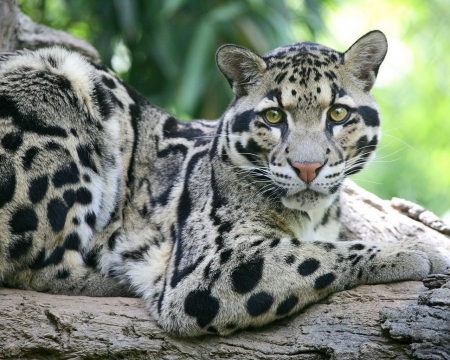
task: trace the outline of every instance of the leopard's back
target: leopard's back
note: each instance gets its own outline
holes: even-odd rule
[[[59,48],[51,48],[34,52],[26,51],[11,54],[3,57],[0,66],[0,166],[2,174],[0,182],[0,277],[10,286],[16,286],[47,289],[49,279],[53,278],[62,283],[69,277],[75,264],[85,263],[92,267],[95,245],[92,240],[95,234],[101,232],[113,219],[125,196],[125,185],[131,161],[134,139],[132,123],[134,100],[117,79],[105,69],[89,62],[79,55]],[[45,273],[46,280],[32,280],[34,272]]]

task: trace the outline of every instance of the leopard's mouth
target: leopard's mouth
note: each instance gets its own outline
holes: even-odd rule
[[[293,194],[288,194],[281,199],[284,206],[292,209],[296,209],[306,211],[314,210],[318,207],[326,205],[331,202],[332,196],[328,193],[321,192],[308,188]]]

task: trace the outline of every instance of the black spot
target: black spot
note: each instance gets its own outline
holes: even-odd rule
[[[55,68],[57,68],[57,63],[54,57],[50,56],[48,56],[47,60],[50,65]]]
[[[104,120],[110,116],[113,110],[113,105],[111,99],[111,95],[109,91],[104,88],[100,83],[96,81],[94,85],[92,93],[92,97],[95,101],[98,106],[101,115]]]
[[[356,250],[362,250],[366,247],[362,244],[355,244],[349,247],[350,252],[351,251]]]
[[[376,127],[380,125],[380,121],[378,113],[376,110],[370,107],[366,106],[360,106],[362,107],[358,107],[358,111],[361,115],[366,125],[372,127]]]
[[[114,250],[117,240],[118,235],[119,237],[120,232],[121,231],[117,230],[113,232],[113,233],[108,240],[108,249],[112,251],[113,250]]]
[[[251,139],[248,140],[247,144],[246,151],[251,153],[252,154],[256,154],[261,153],[265,151],[258,143],[251,138]],[[243,155],[245,155],[244,153]]]
[[[297,304],[299,300],[298,297],[293,295],[287,298],[280,303],[277,308],[276,313],[279,316],[288,314]]]
[[[55,172],[55,173],[52,180],[56,188],[62,187],[63,186],[67,184],[75,184],[79,182],[79,171],[77,165],[73,162],[70,163],[70,164]]]
[[[252,316],[258,316],[268,311],[272,305],[274,301],[273,296],[264,291],[251,295],[246,304],[246,308],[248,313]]]
[[[185,312],[189,315],[195,317],[197,320],[197,324],[202,328],[209,324],[216,316],[219,310],[219,300],[211,295],[210,290],[195,290],[190,292],[187,296],[185,300],[184,307]]]
[[[44,266],[45,256],[45,249],[41,249],[37,255],[34,260],[29,266],[30,269],[35,270],[42,268]]]
[[[329,252],[330,251],[336,248],[334,244],[332,243],[321,243],[320,245],[327,251]]]
[[[177,268],[172,277],[171,282],[171,286],[174,287],[184,278],[193,272],[197,267],[203,260],[204,259],[204,255],[202,255],[192,264],[185,267],[180,270]]]
[[[47,150],[61,150],[67,152],[68,152],[68,150],[63,148],[61,145],[53,141],[50,141],[46,143],[44,147]]]
[[[39,150],[37,147],[32,147],[27,150],[22,158],[23,166],[24,169],[26,170],[30,170],[35,157],[38,154]]]
[[[352,260],[356,258],[357,256],[357,254],[351,254],[353,255],[349,255],[347,259],[350,260]]]
[[[43,265],[43,266],[52,265],[58,265],[62,260],[65,252],[65,248],[61,246],[57,246],[52,253],[45,261]]]
[[[258,246],[264,242],[264,239],[260,239],[260,240],[255,241],[249,246],[253,247]]]
[[[280,239],[277,239],[273,240],[269,246],[270,247],[272,248],[277,246],[280,242]]]
[[[67,137],[67,134],[65,130],[57,126],[52,126],[47,124],[32,110],[28,113],[22,112],[18,105],[11,97],[5,96],[0,96],[0,117],[11,117],[14,124],[23,131],[27,131],[36,133],[42,135],[65,137]],[[56,75],[50,79],[47,72],[41,71],[34,74],[40,74],[47,77],[44,81],[53,81],[57,86],[63,84],[64,80],[70,84],[67,79],[61,77]]]
[[[364,135],[359,138],[356,143],[357,148],[361,150],[365,150],[368,143],[368,140],[367,136]]]
[[[211,326],[210,325],[207,329],[208,332],[214,333],[218,333],[218,331],[215,327]]]
[[[318,260],[311,258],[305,260],[299,265],[297,270],[299,274],[303,276],[307,276],[312,274],[320,267],[320,263]]]
[[[87,174],[83,174],[83,180],[88,183],[92,182],[91,181],[91,179],[89,175]]]
[[[354,266],[363,258],[362,255],[359,255],[357,258],[356,257],[352,263],[352,266]]]
[[[318,277],[315,282],[314,288],[317,290],[320,290],[326,287],[332,283],[335,280],[336,276],[332,273],[328,273]]]
[[[233,251],[232,249],[227,249],[229,250],[224,250],[220,255],[220,263],[223,264],[229,261],[230,258]]]
[[[32,236],[27,234],[21,234],[23,235],[17,237],[10,243],[9,248],[9,254],[10,258],[15,259],[19,258],[19,257],[24,255],[28,252],[31,247],[32,243]]]
[[[231,278],[234,291],[243,294],[249,292],[256,287],[262,276],[263,266],[264,262],[263,258],[255,258],[243,263],[238,266],[232,271]]]
[[[121,253],[121,258],[122,256],[123,261],[129,260],[134,261],[142,261],[144,260],[144,256],[150,247],[147,245],[143,245],[136,250],[130,251],[125,251]]]
[[[41,201],[45,196],[47,192],[48,188],[48,179],[47,175],[43,175],[45,176],[42,176],[32,180],[29,187],[28,192],[29,197],[32,203],[35,204]]]
[[[23,141],[23,137],[22,133],[18,132],[12,132],[7,134],[2,138],[1,143],[3,147],[7,150],[14,152],[22,145]]]
[[[350,126],[354,124],[358,124],[360,121],[360,119],[356,118],[355,119],[351,119],[353,120],[348,121],[344,124],[343,125],[344,128]]]
[[[295,262],[296,258],[293,254],[289,255],[285,257],[285,262],[290,265],[291,264],[293,264]]]
[[[93,249],[87,253],[86,252],[83,256],[83,260],[86,266],[93,268],[96,268],[98,264],[98,249]]]
[[[248,110],[235,116],[234,121],[232,127],[232,132],[245,132],[249,131],[249,127],[251,122],[254,118],[255,114],[253,110]]]
[[[115,89],[117,86],[113,79],[110,78],[104,75],[102,77],[102,81],[105,85],[111,89]]]
[[[56,232],[60,232],[64,227],[66,219],[67,213],[69,209],[63,201],[58,198],[50,200],[47,206],[47,217],[52,228]]]
[[[321,218],[321,223],[319,223],[323,226],[325,226],[327,224],[329,220],[331,207],[329,207],[326,211],[322,219]]]
[[[205,134],[203,132],[201,129],[197,129],[192,127],[192,123],[186,122],[182,122],[173,117],[169,117],[164,124],[163,129],[163,133],[165,138],[179,138],[177,137],[186,138],[198,138]]]
[[[64,243],[64,247],[69,250],[74,250],[78,251],[80,249],[81,241],[80,237],[79,237],[78,233],[74,232],[71,232],[66,238]]]
[[[169,116],[164,123],[163,128],[163,132],[164,136],[172,137],[170,134],[177,131],[178,123],[177,119],[172,116]]]
[[[279,84],[281,83],[287,74],[286,70],[285,72],[279,73],[275,78],[276,83]]]
[[[88,145],[84,146],[80,145],[78,146],[77,147],[77,152],[80,162],[83,166],[92,169],[95,173],[99,173],[95,163],[94,159],[92,155],[92,150]]]
[[[0,178],[0,209],[7,203],[11,201],[14,195],[15,190],[16,186],[16,178],[15,174],[14,169],[10,161],[4,155],[0,155],[0,169],[1,173]]]
[[[70,276],[70,271],[67,269],[66,268],[62,268],[57,271],[56,278],[59,279],[65,279]]]
[[[301,243],[300,242],[298,239],[295,238],[291,240],[291,244],[295,246],[300,246]]]
[[[331,187],[330,186],[329,192],[331,195],[336,193],[339,189],[341,184],[339,183],[335,185]],[[345,175],[351,175],[349,174],[345,173],[347,174]]]
[[[77,131],[73,128],[71,128],[70,131],[71,132],[73,136],[78,137],[78,135]]]
[[[73,189],[69,189],[65,191],[64,190],[63,196],[64,200],[69,208],[71,208],[74,204],[76,200],[76,195],[74,190]]]
[[[235,143],[235,147],[236,151],[246,158],[251,162],[255,164],[257,164],[258,160],[258,156],[253,152],[250,151],[252,150],[243,147],[242,143],[238,141],[238,142]],[[252,141],[252,145],[255,144],[257,145],[257,143],[251,139]]]
[[[94,228],[96,223],[96,214],[92,212],[88,212],[85,217],[85,222],[92,228]]]
[[[78,189],[76,193],[76,201],[81,204],[86,205],[90,204],[92,201],[92,194],[87,188],[83,187],[82,187]]]
[[[36,214],[34,210],[28,206],[24,208],[20,208],[14,212],[10,220],[10,226],[12,234],[21,234],[28,231],[33,231],[37,229],[38,225],[38,219]]]

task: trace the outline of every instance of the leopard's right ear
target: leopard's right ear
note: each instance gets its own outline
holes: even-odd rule
[[[344,54],[344,64],[353,76],[357,83],[364,91],[369,92],[373,85],[374,85],[378,70],[386,55],[388,47],[386,36],[380,31],[376,30],[368,33],[355,42]]]
[[[266,69],[267,65],[263,58],[246,48],[235,45],[223,45],[218,50],[216,54],[216,62],[219,69],[226,77],[233,91],[237,97],[245,95],[247,86],[256,82]]]

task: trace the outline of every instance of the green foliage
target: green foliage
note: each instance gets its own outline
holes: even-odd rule
[[[381,68],[378,84],[373,92],[380,105],[383,121],[383,135],[378,156],[372,166],[353,177],[362,186],[384,198],[403,197],[419,203],[441,215],[450,208],[450,122],[446,119],[450,111],[450,43],[448,39],[450,8],[445,0],[397,0],[385,1],[359,0],[215,0],[207,1],[185,0],[19,0],[22,10],[36,21],[81,37],[92,43],[100,52],[105,63],[113,68],[126,81],[156,104],[183,118],[217,118],[224,110],[232,96],[226,81],[215,66],[214,56],[217,48],[224,43],[233,43],[248,47],[262,54],[275,47],[294,41],[304,40],[317,41],[343,51],[362,34],[376,28],[386,32],[390,46],[387,59]]]
[[[260,53],[264,53],[278,46],[292,41],[291,26],[292,22],[303,23],[302,29],[309,38],[320,29],[320,2],[307,1],[298,12],[288,8],[284,1],[274,0],[225,0],[203,1],[171,0],[95,0],[21,0],[20,5],[23,11],[31,16],[34,20],[84,38],[93,44],[99,51],[105,63],[110,66],[130,84],[153,102],[183,118],[216,118],[222,113],[231,99],[231,93],[226,81],[215,66],[215,50],[224,43],[234,43],[251,48]],[[125,65],[131,61],[131,68]]]

